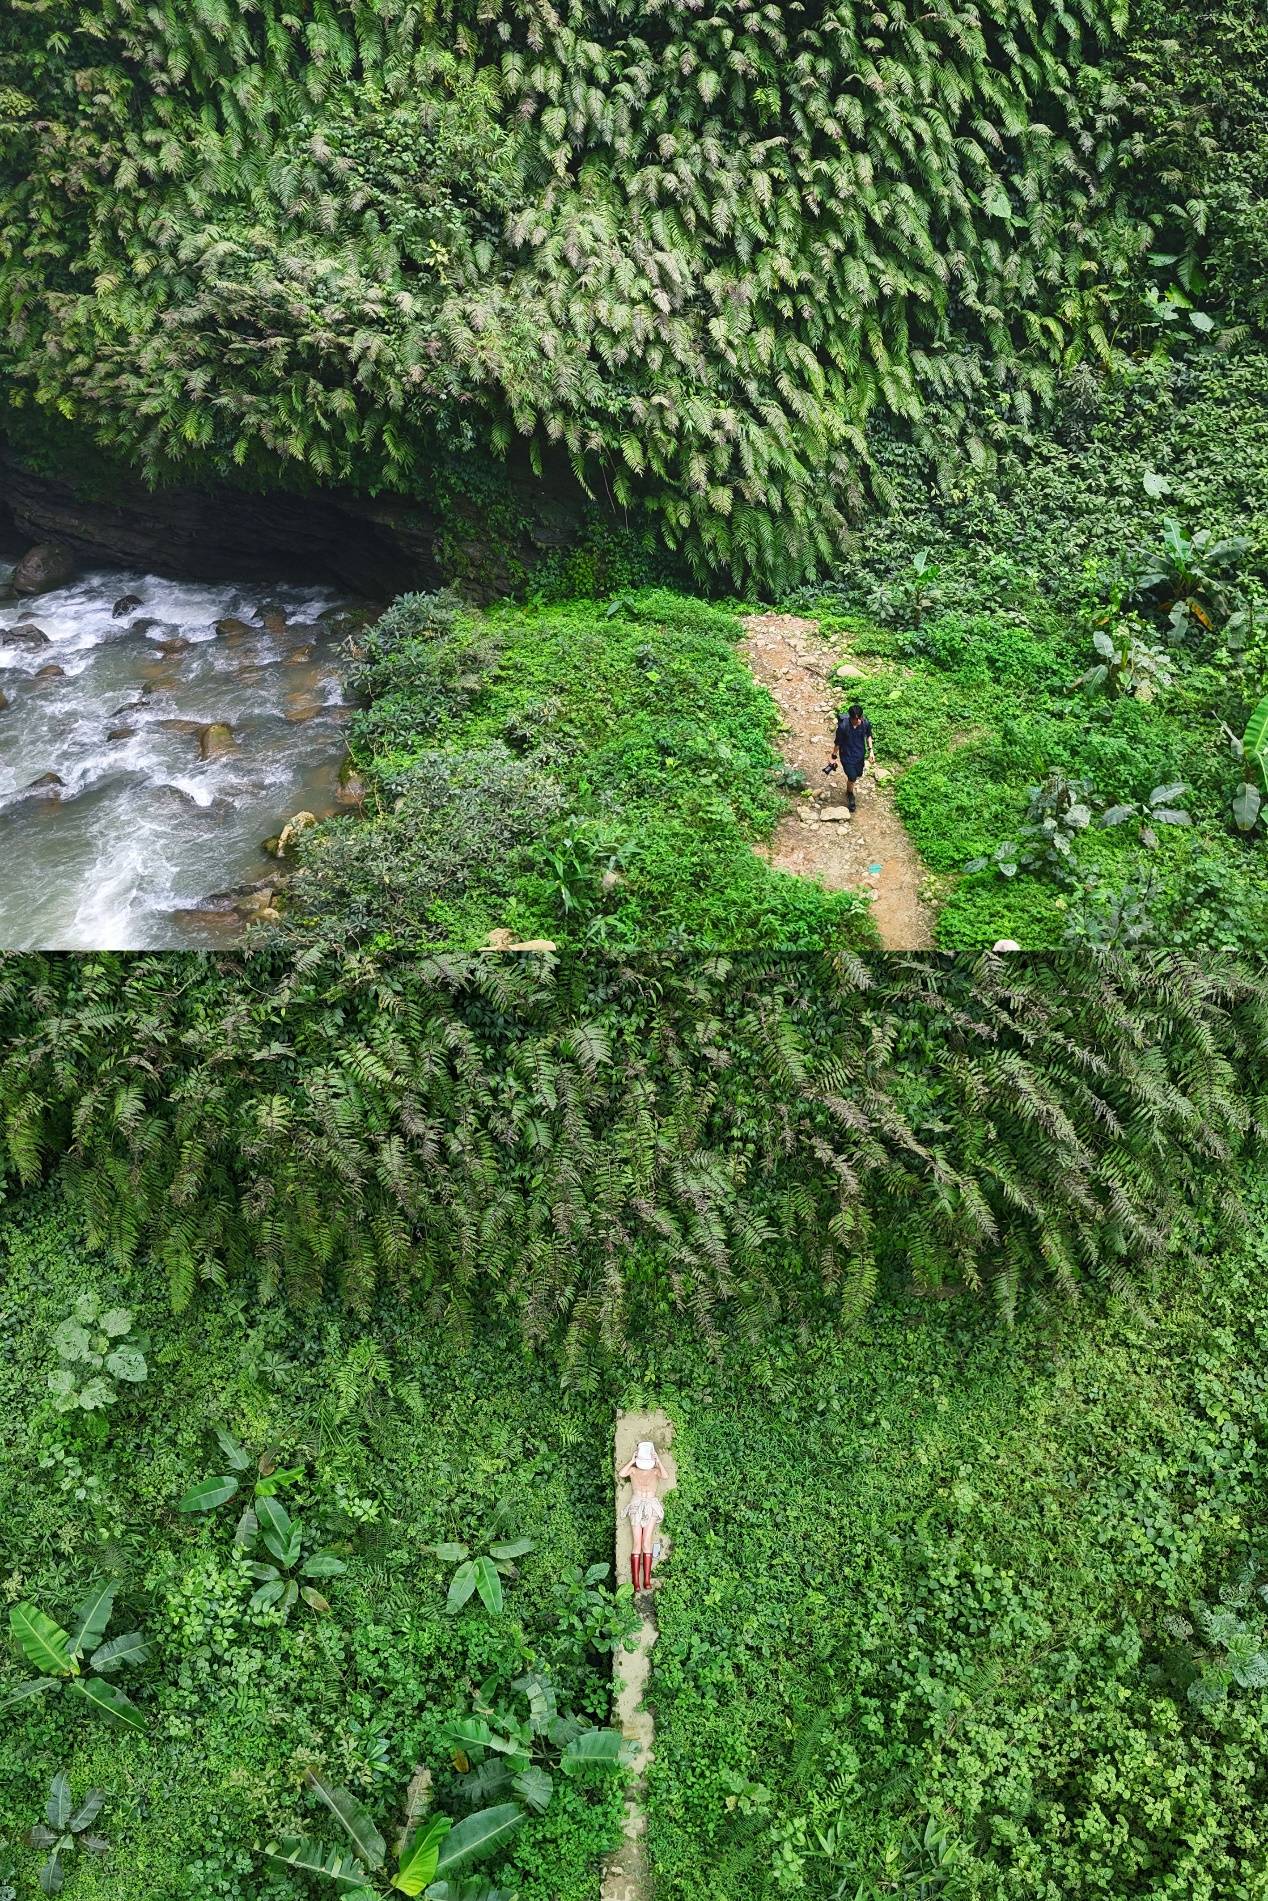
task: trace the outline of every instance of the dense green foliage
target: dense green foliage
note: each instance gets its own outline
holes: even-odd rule
[[[1125,40],[1127,9],[1109,0],[1037,8],[1027,0],[780,8],[733,0],[707,10],[623,0],[560,7],[326,0],[305,9],[217,0],[181,5],[114,0],[86,15],[70,0],[27,0],[0,22],[0,360],[17,397],[66,416],[152,474],[244,470],[259,481],[317,480],[425,490],[439,450],[565,458],[600,496],[652,507],[663,535],[703,567],[787,583],[830,555],[862,493],[873,425],[901,424],[941,466],[982,458],[1050,399],[1060,375],[1147,338],[1156,295],[1168,292],[1169,167],[1202,140],[1219,73],[1196,68],[1194,111],[1174,136],[1157,95],[1171,88],[1164,16]],[[1224,178],[1216,228],[1234,216]]]
[[[441,597],[402,596],[370,632],[351,684],[366,704],[350,730],[351,757],[374,787],[375,818],[336,820],[302,837],[299,872],[288,884],[285,935],[293,941],[473,949],[494,929],[567,947],[748,949],[864,945],[875,939],[861,894],[834,895],[769,868],[753,849],[783,810],[771,734],[778,715],[735,651],[739,625],[729,613],[657,590],[614,599],[472,616]]]
[[[540,1339],[563,1335],[574,1381],[625,1339],[686,1322],[710,1339],[725,1325],[761,1342],[782,1314],[840,1315],[866,1305],[880,1280],[988,1289],[1006,1316],[1030,1293],[1074,1298],[1086,1282],[1146,1286],[1200,1185],[1231,1209],[1239,1155],[1258,1136],[1268,1009],[1264,972],[1167,960],[1090,963],[876,959],[839,968],[829,959],[591,962],[532,957],[375,961],[307,955],[297,961],[10,957],[0,967],[0,1187],[34,1183],[55,1169],[94,1239],[120,1269],[147,1264],[182,1309],[205,1282],[311,1301],[328,1285],[365,1309],[377,1285],[393,1289],[430,1323],[462,1328],[478,1310]]]
[[[650,1833],[659,1901],[711,1901],[718,1895],[834,1901],[937,1895],[944,1901],[1254,1901],[1268,1890],[1268,1622],[1266,1296],[1268,1200],[1260,1178],[1254,1243],[1230,1252],[1200,1230],[1166,1278],[1163,1299],[1143,1310],[1111,1305],[1091,1327],[1023,1326],[1007,1342],[926,1301],[877,1309],[848,1341],[819,1337],[774,1349],[755,1379],[736,1367],[707,1380],[666,1354],[655,1393],[678,1417],[679,1486],[669,1505],[676,1540],[653,1669],[658,1728]]]
[[[307,1884],[263,1866],[267,1843],[330,1823],[305,1781],[307,1771],[351,1790],[392,1842],[416,1766],[430,1770],[436,1812],[461,1816],[467,1778],[455,1772],[449,1738],[481,1684],[501,1701],[524,1672],[550,1673],[560,1707],[602,1724],[608,1717],[611,1641],[629,1628],[628,1586],[620,1603],[584,1569],[610,1558],[610,1415],[595,1403],[560,1397],[555,1379],[496,1343],[465,1351],[386,1300],[367,1325],[322,1306],[301,1322],[232,1288],[174,1320],[163,1288],[145,1268],[116,1277],[54,1195],[9,1207],[0,1245],[0,1400],[6,1424],[0,1455],[0,1700],[29,1672],[8,1638],[9,1609],[24,1596],[58,1609],[77,1604],[97,1577],[114,1584],[121,1618],[142,1623],[150,1650],[126,1680],[145,1727],[122,1729],[67,1695],[6,1707],[0,1727],[0,1863],[41,1819],[52,1769],[67,1766],[75,1790],[108,1789],[108,1854],[73,1857],[66,1889],[88,1901],[151,1895],[170,1901],[300,1901]],[[329,1609],[287,1615],[255,1584],[250,1551],[234,1540],[236,1510],[182,1516],[175,1507],[188,1486],[225,1455],[212,1434],[226,1425],[279,1476],[289,1511],[340,1552],[347,1569],[320,1583]],[[610,1773],[557,1777],[546,1813],[531,1817],[484,1873],[527,1901],[593,1901],[598,1860],[619,1834],[620,1782]],[[126,1298],[152,1339],[152,1377],[111,1408],[108,1429],[52,1407],[47,1386],[54,1328],[83,1293]],[[449,1565],[430,1548],[449,1539],[501,1536],[529,1540],[496,1616],[479,1604],[446,1610]],[[18,1894],[33,1893],[40,1855],[21,1846]]]
[[[825,629],[873,674],[864,690],[883,759],[903,765],[897,808],[940,885],[939,943],[953,949],[1011,937],[1029,948],[1091,943],[1158,943],[1259,952],[1268,929],[1265,825],[1256,815],[1239,830],[1236,801],[1248,767],[1233,746],[1268,688],[1268,356],[1198,349],[1179,362],[1158,362],[1064,410],[1062,430],[1018,465],[931,497],[911,454],[892,453],[895,512],[870,521],[830,589],[810,589],[796,604],[823,612]],[[1007,879],[992,865],[965,878],[966,866],[1020,840],[1030,789],[1056,774],[1078,791],[1095,820],[1076,835],[1068,862],[1053,855]],[[1140,819],[1103,828],[1096,815],[1146,805],[1154,788],[1173,786],[1191,825],[1153,827],[1157,843],[1142,842]],[[1095,666],[1125,636],[1137,668],[1131,677],[1098,683]]]

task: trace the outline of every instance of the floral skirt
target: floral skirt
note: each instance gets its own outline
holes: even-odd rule
[[[642,1530],[647,1530],[659,1524],[664,1519],[664,1507],[660,1500],[652,1495],[635,1495],[625,1507],[622,1515],[630,1519],[632,1528]]]

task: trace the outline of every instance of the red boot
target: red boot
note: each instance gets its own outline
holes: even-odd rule
[[[645,1591],[650,1589],[651,1581],[652,1557],[650,1551],[645,1551],[642,1555],[642,1577],[643,1587]]]
[[[639,1575],[640,1553],[634,1552],[630,1556],[631,1579],[635,1592],[639,1591]]]

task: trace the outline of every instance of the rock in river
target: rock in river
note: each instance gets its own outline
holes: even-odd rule
[[[141,597],[133,592],[122,596],[114,602],[112,609],[112,617],[117,619],[132,611],[143,604]]]
[[[78,563],[73,553],[63,545],[53,542],[42,542],[30,548],[18,563],[12,577],[11,584],[16,595],[32,595],[55,590],[68,585],[76,576]]]
[[[214,722],[202,727],[199,736],[199,744],[200,756],[205,760],[216,758],[233,749],[236,745],[232,727],[224,722]]]
[[[23,646],[30,650],[35,650],[50,644],[49,636],[40,628],[32,623],[20,623],[0,635],[0,644]]]

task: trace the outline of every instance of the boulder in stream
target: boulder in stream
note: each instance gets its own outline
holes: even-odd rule
[[[16,566],[11,582],[15,594],[20,596],[40,594],[67,586],[75,579],[79,564],[71,550],[59,543],[49,541],[36,544],[25,553]]]
[[[214,622],[214,632],[234,645],[244,639],[252,637],[256,631],[247,622],[235,617],[223,617]]]
[[[112,609],[112,617],[116,619],[121,618],[143,604],[142,597],[134,593],[129,593],[122,596],[114,602]]]
[[[42,679],[65,678],[65,670],[55,663],[51,663],[38,669],[34,677],[38,680]]]
[[[29,783],[25,790],[29,794],[38,794],[45,797],[56,798],[63,788],[65,783],[57,773],[50,771],[41,775]]]
[[[131,739],[135,734],[135,727],[116,727],[107,731],[106,737],[108,743],[119,743]]]
[[[50,638],[42,629],[32,623],[20,623],[0,634],[0,644],[22,646],[31,651],[50,645]]]
[[[278,835],[264,842],[264,849],[272,855],[280,859],[287,855],[302,832],[317,822],[316,815],[310,811],[305,810],[297,813],[285,824]]]
[[[8,696],[3,689],[0,689],[0,712],[7,710],[12,703]]]
[[[233,749],[237,744],[231,725],[225,722],[213,722],[203,726],[199,733],[199,749],[201,758],[205,760],[216,758]]]

